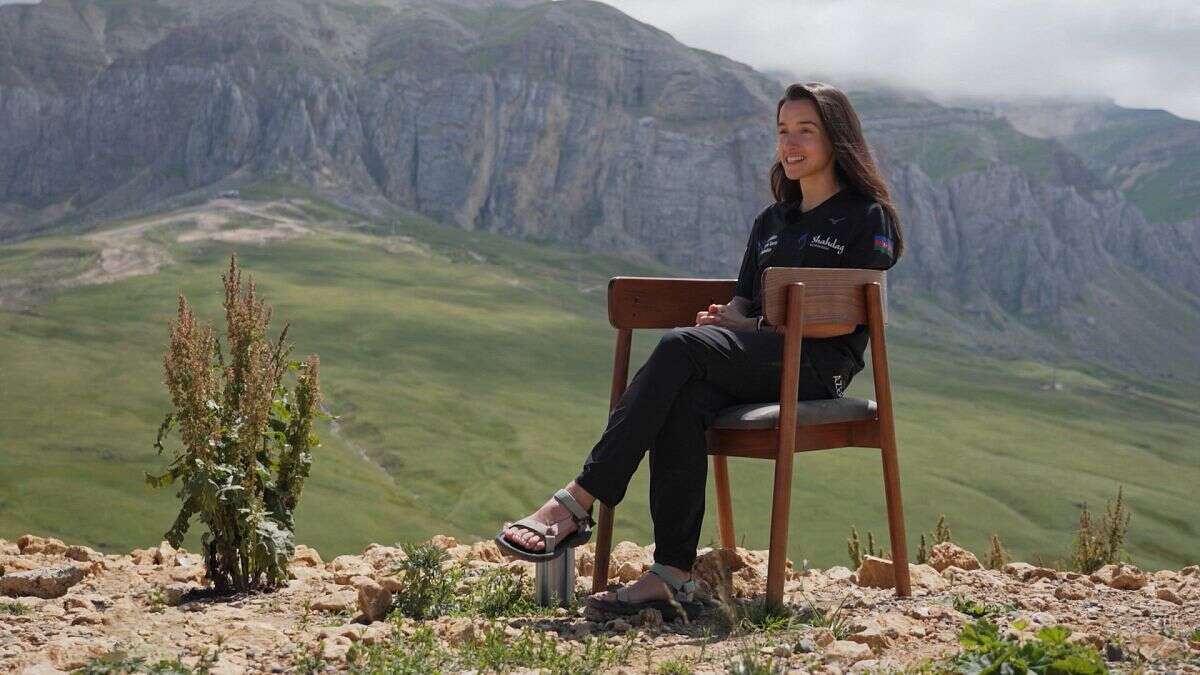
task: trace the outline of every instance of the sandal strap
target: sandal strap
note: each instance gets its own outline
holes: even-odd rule
[[[650,573],[654,574],[664,581],[674,592],[676,599],[680,601],[692,601],[697,585],[694,579],[685,580],[665,566],[658,563],[653,563],[649,569]]]
[[[542,537],[545,543],[544,553],[552,553],[557,542],[557,535],[549,532],[550,526],[539,522],[530,517],[527,517],[514,522],[509,526],[522,527],[532,531]]]
[[[581,528],[584,523],[590,525],[594,524],[590,513],[582,507],[574,497],[566,489],[559,489],[554,493],[553,497],[572,514],[577,526]]]

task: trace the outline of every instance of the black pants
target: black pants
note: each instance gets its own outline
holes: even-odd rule
[[[613,508],[622,501],[628,484],[648,449],[650,453],[650,504],[655,542],[654,561],[687,570],[694,564],[704,511],[708,460],[705,434],[720,409],[741,403],[778,402],[781,372],[783,336],[770,331],[734,331],[723,327],[710,325],[672,329],[663,336],[644,365],[639,369],[611,413],[606,429],[588,456],[576,482],[603,503]],[[798,400],[829,398],[836,396],[821,382],[802,348]]]

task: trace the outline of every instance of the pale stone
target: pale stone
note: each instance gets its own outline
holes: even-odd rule
[[[1091,579],[1098,583],[1102,583],[1116,589],[1123,590],[1136,590],[1144,587],[1147,583],[1146,575],[1136,566],[1120,564],[1112,564],[1103,566],[1091,575]]]
[[[1057,587],[1054,594],[1056,598],[1067,600],[1081,600],[1086,599],[1094,595],[1094,590],[1090,587],[1082,583],[1076,582],[1068,582]]]
[[[175,564],[177,552],[175,548],[167,541],[161,541],[159,545],[154,550],[154,563],[159,565],[170,566]]]
[[[19,596],[32,596],[47,599],[61,597],[70,588],[84,579],[87,574],[84,569],[71,564],[63,565],[7,574],[0,578],[0,595]]]
[[[356,591],[346,589],[327,593],[313,600],[311,604],[311,608],[318,611],[337,612],[356,606],[357,595]]]
[[[38,554],[47,555],[63,555],[67,550],[67,545],[61,540],[54,538],[39,537],[31,534],[26,534],[17,539],[17,545],[21,554],[26,555]]]
[[[893,561],[868,555],[862,557],[862,563],[852,579],[859,586],[879,588],[895,588],[895,582]],[[932,591],[940,591],[948,587],[948,583],[938,572],[928,565],[920,564],[909,564],[910,585],[920,587]]]
[[[294,552],[289,562],[293,565],[300,565],[308,567],[319,567],[324,564],[318,552],[314,549],[302,544],[298,544],[295,548]]]
[[[1157,588],[1156,594],[1155,594],[1158,599],[1173,603],[1177,605],[1182,605],[1183,601],[1175,592],[1170,589],[1165,587]]]
[[[825,651],[825,657],[832,659],[845,661],[852,663],[866,659],[871,658],[873,654],[871,649],[868,645],[848,640],[836,640],[827,647]]]
[[[1168,659],[1180,655],[1187,650],[1183,643],[1158,634],[1139,634],[1125,646],[1145,658],[1150,661]]]
[[[357,601],[359,610],[368,621],[377,621],[385,618],[391,608],[392,600],[392,592],[386,589],[376,581],[369,578],[357,584]]]
[[[88,547],[79,545],[73,545],[66,548],[64,553],[65,557],[74,560],[84,562],[89,562],[104,561],[104,556],[98,552]]]
[[[948,541],[935,544],[930,552],[928,564],[940,573],[948,567],[954,566],[964,570],[981,569],[976,555]]]
[[[1039,567],[1023,562],[1013,562],[1007,564],[1002,568],[1004,573],[1026,582],[1033,582],[1042,578],[1054,580],[1058,578],[1058,573],[1054,570],[1049,568]]]
[[[443,535],[435,535],[427,542],[434,546],[447,550],[457,547],[458,543],[454,537]]]

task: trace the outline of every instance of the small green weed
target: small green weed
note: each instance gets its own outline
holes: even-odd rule
[[[961,595],[955,594],[952,598],[953,608],[958,611],[968,615],[977,619],[997,615],[1004,614],[1016,608],[1007,604],[981,603]]]
[[[72,672],[78,675],[121,675],[135,673],[146,673],[154,675],[199,675],[209,673],[217,661],[220,643],[218,649],[210,653],[206,650],[201,650],[195,666],[187,666],[179,658],[159,660],[149,664],[144,657],[132,656],[121,650],[114,650],[94,658],[82,667]]]
[[[691,675],[693,670],[689,662],[681,659],[669,659],[660,662],[654,670],[655,675]]]
[[[326,668],[328,664],[324,654],[324,648],[323,643],[317,642],[306,647],[302,647],[298,650],[300,654],[293,664],[293,671],[305,675],[312,675],[323,672]]]
[[[584,639],[580,650],[559,641],[554,635],[525,628],[516,637],[508,637],[502,625],[492,624],[482,632],[477,640],[466,642],[455,649],[443,647],[430,627],[420,625],[411,635],[385,644],[366,645],[356,642],[346,656],[352,672],[365,673],[380,672],[410,674],[449,671],[505,672],[521,669],[535,669],[559,675],[585,675],[599,672],[627,661],[632,651],[634,634],[630,633],[623,644],[613,645],[605,637],[589,637]]]
[[[164,611],[168,605],[166,593],[161,587],[154,586],[145,592],[144,596],[148,605],[148,611],[155,613],[160,613]]]
[[[1022,643],[1014,639],[1002,637],[997,626],[984,618],[967,624],[959,632],[959,642],[964,648],[962,652],[934,667],[934,672],[1003,673],[1027,673],[1063,675],[1094,675],[1108,672],[1101,655],[1094,649],[1085,645],[1067,643],[1071,630],[1064,626],[1043,627],[1035,633],[1035,637]]]
[[[1100,522],[1094,524],[1086,503],[1082,505],[1071,558],[1072,569],[1082,573],[1089,574],[1106,565],[1130,560],[1123,548],[1131,515],[1128,511],[1123,496],[1123,486],[1119,486],[1115,500],[1110,500],[1106,505],[1106,509]]]
[[[404,580],[403,590],[395,594],[393,599],[394,611],[403,616],[419,620],[435,618],[448,614],[458,605],[457,588],[465,573],[460,567],[443,568],[449,557],[443,549],[430,543],[418,544],[406,543],[401,546],[407,557],[393,566],[393,572],[399,574]]]
[[[784,667],[778,664],[773,657],[765,657],[752,649],[745,649],[733,657],[725,664],[727,675],[779,675],[785,672]]]
[[[393,571],[404,579],[404,589],[394,594],[392,610],[400,616],[423,620],[452,614],[493,618],[509,616],[550,615],[555,609],[539,607],[534,601],[532,590],[522,572],[502,568],[489,570],[476,578],[468,578],[466,570],[461,566],[446,566],[449,558],[444,550],[430,543],[418,544],[401,544],[408,557],[393,567]]]
[[[30,610],[26,605],[13,602],[0,602],[0,614],[21,615],[27,614]]]
[[[531,589],[527,586],[522,572],[499,568],[486,572],[471,583],[469,591],[461,600],[461,605],[457,613],[492,618],[546,614],[553,613],[553,608],[542,608],[535,603]]]

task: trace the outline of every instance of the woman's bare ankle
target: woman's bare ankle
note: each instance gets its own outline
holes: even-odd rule
[[[574,481],[570,481],[564,489],[586,510],[590,509],[594,503],[595,499],[592,495]]]

